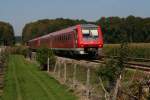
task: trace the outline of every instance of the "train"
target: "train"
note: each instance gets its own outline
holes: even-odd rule
[[[63,54],[76,55],[82,55],[86,54],[95,57],[93,56],[97,56],[101,55],[103,46],[103,35],[101,29],[101,27],[93,24],[77,24],[79,25],[72,26],[61,30],[44,35],[33,39],[28,41],[28,43],[27,43],[30,49],[35,50],[39,48],[44,47],[52,49],[55,53],[59,54],[59,53]]]

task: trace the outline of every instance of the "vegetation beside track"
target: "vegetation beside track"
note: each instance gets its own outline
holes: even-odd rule
[[[150,59],[150,43],[132,43],[130,44],[129,45],[129,49],[128,53],[129,57],[137,58],[141,58]],[[118,56],[118,52],[119,44],[105,44],[103,50],[103,51],[106,56]]]
[[[25,59],[23,56],[17,55],[11,55],[9,58],[8,66],[5,77],[5,84],[4,91],[3,100],[73,100],[78,99],[72,93],[68,92],[66,87],[61,85],[54,79],[49,76],[46,72],[40,71],[36,64],[34,64],[26,60]]]
[[[90,64],[90,62],[87,62],[87,67],[84,61],[78,62],[63,58],[60,57],[58,61],[55,73],[56,77],[59,77],[60,81],[62,81],[62,79],[66,80],[65,84],[69,86],[72,86],[73,83],[76,86],[75,91],[76,89],[79,93],[80,91],[82,95],[85,95],[81,92],[84,92],[84,94],[86,90],[84,90],[89,88],[91,93],[91,98],[98,97],[100,98],[98,99],[104,99],[105,93],[102,88],[101,83],[97,74],[98,69],[104,72],[104,67],[109,68],[107,67],[109,66],[102,66],[96,65],[98,66]],[[136,69],[131,69],[127,68],[123,73],[120,84],[121,84],[119,88],[118,98],[122,97],[121,98],[126,100],[133,99],[137,98],[139,94],[139,86],[141,86],[141,84],[145,84],[148,79],[149,81],[150,77],[150,74],[147,73],[143,71]],[[106,90],[110,89],[108,80],[105,78],[102,79],[103,82],[102,82]],[[90,68],[89,86],[87,87],[86,88],[87,83],[87,79],[88,67]],[[150,96],[147,95],[148,91],[147,93],[143,92],[142,97],[145,98],[149,98]],[[112,75],[111,71],[110,70],[107,74],[108,76]],[[66,68],[64,64],[66,61]],[[86,87],[82,87],[83,84]],[[114,69],[113,69],[115,66],[112,69],[114,73]],[[75,70],[75,66],[76,64],[76,68]],[[52,72],[53,74],[53,70],[54,70],[53,68]],[[66,72],[65,71],[64,69],[66,69]],[[59,61],[63,61],[61,62],[59,62]],[[75,79],[75,84],[74,82]],[[66,74],[66,78],[65,76]],[[114,63],[113,64],[114,66]],[[145,86],[146,88],[146,85]]]

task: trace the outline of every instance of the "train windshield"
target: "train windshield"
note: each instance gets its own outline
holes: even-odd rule
[[[83,39],[97,39],[98,37],[98,30],[96,29],[82,29]]]

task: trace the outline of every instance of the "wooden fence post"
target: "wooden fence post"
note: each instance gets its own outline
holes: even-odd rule
[[[34,54],[34,59],[36,62],[36,51]]]
[[[74,64],[74,68],[73,75],[73,88],[77,87],[76,86],[76,70],[77,64]]]
[[[65,84],[67,80],[67,67],[65,62],[64,64],[64,80]]]
[[[142,94],[142,84],[140,84],[139,87],[138,100],[141,100]]]
[[[54,67],[54,70],[53,72],[55,75],[57,67],[58,63],[57,60]]]
[[[48,56],[47,63],[47,72],[49,72],[49,58]]]
[[[61,70],[60,72],[61,66],[61,62],[59,62],[58,67],[58,78],[60,78],[60,74]]]
[[[90,94],[90,87],[89,89],[90,83],[90,69],[88,65],[87,71],[87,75],[86,84],[86,90],[87,88],[86,93],[87,98],[89,98]]]

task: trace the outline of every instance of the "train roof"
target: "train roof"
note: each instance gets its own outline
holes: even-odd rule
[[[88,28],[95,27],[99,27],[97,25],[91,24],[78,24],[78,25],[72,26],[61,30],[50,33],[47,34],[33,39],[28,42],[32,41],[44,38],[49,37],[51,35],[56,35],[62,33],[69,32],[77,28],[77,26],[81,25],[80,26],[83,28]]]
[[[79,25],[83,28],[88,28],[95,27],[99,27],[97,25],[91,24],[79,24],[74,26],[72,26],[61,30],[54,32],[48,34],[50,34],[54,35],[55,33],[55,35],[61,33],[59,32],[63,33],[71,31],[77,28],[78,25]]]
[[[88,28],[95,27],[99,27],[97,25],[93,24],[81,24],[81,27],[84,28]]]

